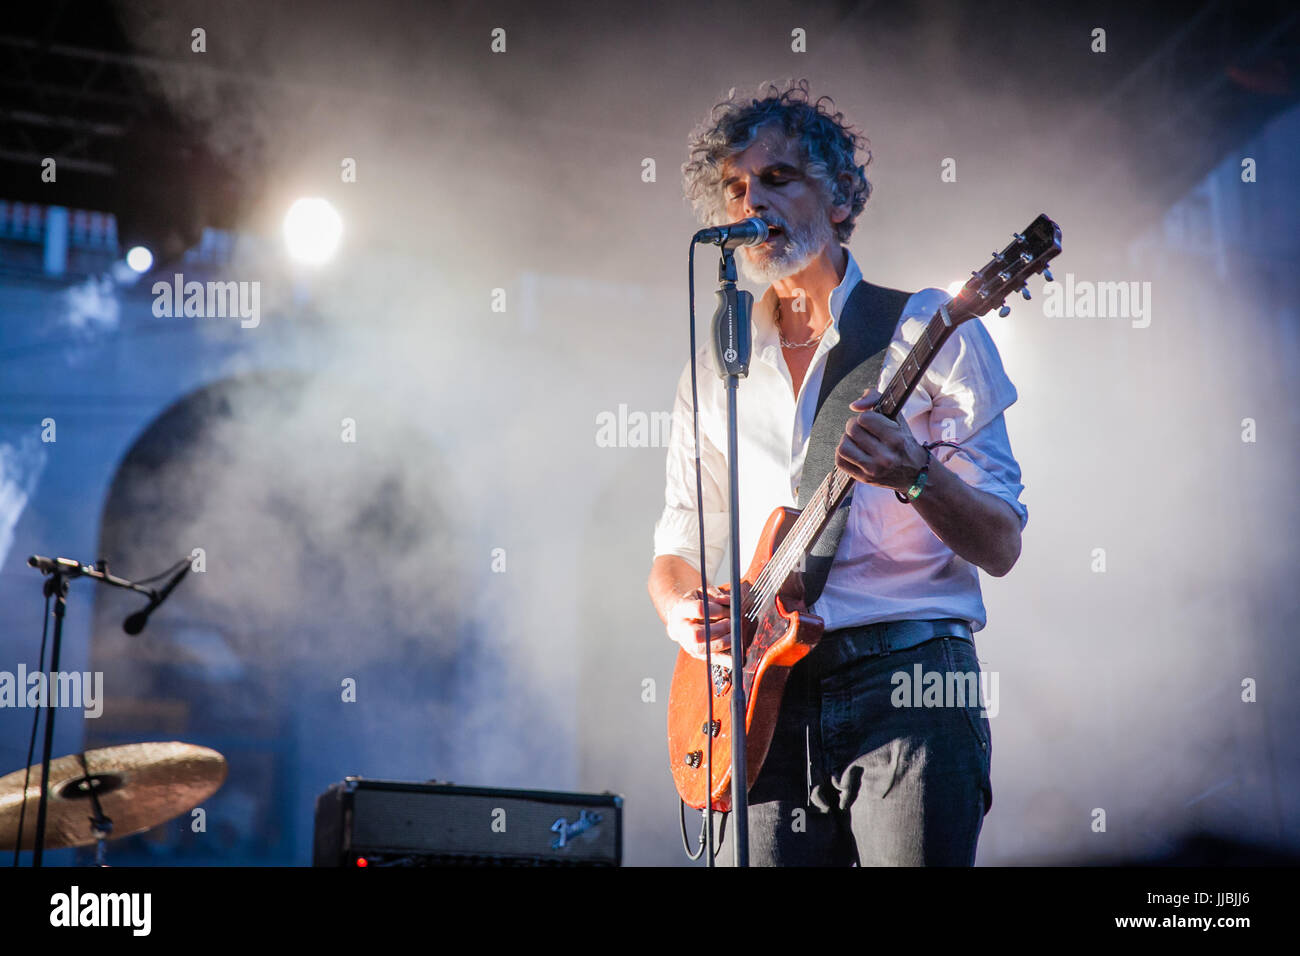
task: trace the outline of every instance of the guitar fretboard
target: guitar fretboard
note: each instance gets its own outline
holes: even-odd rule
[[[849,494],[855,480],[835,465],[809,498],[781,544],[753,583],[751,592],[742,607],[743,612],[751,621],[757,621],[769,608],[793,571],[803,565],[803,559],[826,526],[831,516]],[[883,390],[874,410],[893,419],[919,382],[936,354],[953,332],[960,319],[954,319],[944,304],[931,318],[899,367]]]

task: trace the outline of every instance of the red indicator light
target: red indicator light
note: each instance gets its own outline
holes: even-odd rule
[[[363,868],[368,866],[368,861],[365,857],[360,857],[356,859],[355,864],[358,867]]]

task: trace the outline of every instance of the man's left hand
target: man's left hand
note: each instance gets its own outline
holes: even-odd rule
[[[926,451],[915,439],[910,429],[874,410],[880,395],[872,390],[850,405],[851,410],[860,413],[846,424],[844,437],[837,448],[835,464],[856,480],[900,491],[907,491],[926,462]]]

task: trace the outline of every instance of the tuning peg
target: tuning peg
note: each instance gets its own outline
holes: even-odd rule
[[[1005,304],[999,309],[998,313],[999,317],[1005,317],[1009,315],[1011,310],[1010,306]]]
[[[1042,273],[1045,279],[1045,281],[1050,282],[1054,281],[1054,278],[1051,272],[1050,268],[1044,268],[1043,273]]]
[[[1031,300],[1031,295],[1027,287],[1023,286],[1019,290],[1024,300],[1028,301]]]
[[[1018,233],[1013,233],[1013,238],[1018,242],[1023,243],[1025,240],[1025,235]]]

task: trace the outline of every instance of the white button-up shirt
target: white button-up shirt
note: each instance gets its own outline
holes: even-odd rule
[[[900,504],[891,489],[858,482],[853,486],[850,513],[823,591],[812,608],[830,630],[888,620],[959,618],[978,631],[987,621],[976,566],[958,556],[934,534],[912,505]],[[775,322],[776,292],[770,287],[753,308],[753,348],[749,375],[740,382],[737,401],[740,502],[741,568],[748,567],[764,524],[776,507],[794,507],[828,352],[838,341],[841,310],[863,275],[849,252],[845,275],[827,302],[833,321],[820,342],[797,397],[783,356]],[[961,443],[961,449],[940,445],[931,454],[967,483],[1006,501],[1026,524],[1020,469],[1011,451],[1002,412],[1018,399],[989,333],[977,317],[958,325],[903,406],[903,415],[918,442],[948,440]],[[697,351],[706,556],[710,585],[730,581],[725,569],[729,519],[725,385],[717,373],[710,343]],[[674,404],[666,468],[665,507],[654,531],[654,555],[678,555],[699,570],[699,551],[689,364],[680,376]],[[950,299],[941,289],[925,289],[910,296],[883,365],[877,389],[883,390],[940,304]]]

